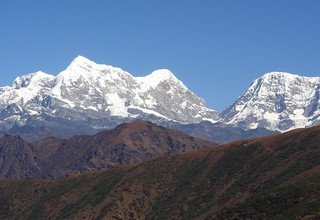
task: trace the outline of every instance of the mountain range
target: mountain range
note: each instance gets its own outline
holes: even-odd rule
[[[76,135],[85,135],[94,134],[100,131],[113,128],[118,125],[125,122],[131,122],[137,119],[146,120],[196,136],[220,143],[241,139],[252,138],[302,127],[306,127],[318,124],[320,119],[319,99],[320,95],[320,77],[304,77],[288,73],[276,72],[267,73],[252,83],[248,90],[229,107],[220,113],[207,107],[204,100],[200,98],[191,91],[169,70],[163,69],[157,70],[144,77],[135,77],[122,69],[108,65],[97,64],[82,56],[77,56],[66,69],[55,76],[40,71],[19,77],[9,86],[0,88],[0,134],[19,135],[29,141],[39,140],[49,136],[67,138]],[[209,132],[213,130],[217,132]]]
[[[127,153],[138,149],[134,142],[140,143],[141,138],[146,143],[151,142],[158,147],[160,153],[183,150],[183,146],[177,142],[185,143],[189,152],[163,156],[140,163],[120,166],[102,171],[94,171],[50,181],[26,179],[22,180],[12,180],[4,179],[0,180],[0,219],[7,219],[193,219],[319,219],[320,195],[320,159],[319,154],[320,126],[302,129],[298,129],[285,133],[252,140],[238,141],[223,145],[192,151],[198,142],[205,147],[206,143],[146,122],[138,122],[133,124],[125,124],[108,133],[102,133],[92,137],[83,137],[67,140],[67,144],[56,144],[50,140],[50,149],[57,152],[56,146],[66,150],[61,152],[59,156],[66,170],[72,168],[63,160],[71,159],[70,164],[77,169],[82,169],[81,162],[86,165],[90,161],[96,164],[103,164],[104,155],[103,148],[85,148],[86,154],[81,150],[82,146],[94,142],[96,146],[102,146],[101,140],[107,141],[109,136],[113,137],[112,143],[116,143],[119,136],[129,144]],[[10,141],[18,137],[4,137],[1,142]],[[26,157],[27,153],[21,153],[20,158]],[[67,152],[72,141],[74,147]],[[159,135],[159,139],[153,135],[154,131]],[[30,151],[24,143],[25,152]],[[107,152],[110,147],[106,145],[104,149]],[[50,156],[53,152],[48,152],[44,155]],[[158,152],[151,149],[150,154]],[[131,135],[134,130],[138,132]],[[161,142],[161,146],[155,144]],[[118,153],[113,149],[114,154]],[[69,156],[74,155],[75,159]],[[78,156],[83,159],[78,160]],[[170,136],[172,140],[168,141]]]

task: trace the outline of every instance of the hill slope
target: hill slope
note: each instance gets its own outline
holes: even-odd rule
[[[92,170],[98,170],[112,167],[120,164],[139,163],[155,157],[174,154],[180,152],[192,151],[204,148],[216,146],[216,144],[197,138],[192,137],[179,132],[156,125],[149,122],[141,121],[136,121],[131,123],[119,125],[115,129],[101,132],[92,136],[76,136],[68,139],[48,138],[41,141],[30,143],[25,142],[18,136],[11,136],[7,135],[0,139],[0,160],[3,162],[0,170],[0,177],[13,178],[26,178],[24,177],[36,178],[51,179]]]
[[[297,219],[305,217],[320,217],[320,126],[311,128],[296,130],[287,133],[249,141],[240,141],[214,148],[159,158],[136,165],[120,167],[100,172],[92,172],[58,180],[50,181],[20,180],[21,181],[5,180],[0,181],[1,218],[35,219],[44,218],[64,218],[77,219],[81,218],[100,219],[191,219],[195,218],[202,219],[246,219],[250,218],[257,219]]]

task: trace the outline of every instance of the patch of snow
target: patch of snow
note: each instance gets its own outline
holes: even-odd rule
[[[214,120],[210,118],[202,118],[203,121],[208,121],[212,123],[216,123],[219,121],[215,120]]]
[[[148,109],[143,108],[136,106],[129,106],[129,108],[136,109],[141,111],[147,114],[152,114],[158,117],[166,119],[172,121],[176,121],[174,120],[169,118],[163,115],[162,115],[159,113],[155,111]]]

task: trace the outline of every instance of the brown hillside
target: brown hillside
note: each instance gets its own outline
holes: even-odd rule
[[[235,142],[224,146],[154,159],[140,164],[121,167],[99,172],[92,172],[59,180],[49,181],[22,180],[18,181],[4,180],[0,182],[1,212],[1,218],[36,219],[52,218],[87,219],[298,219],[302,218],[315,219],[320,218],[320,126],[306,129],[297,130],[280,135],[254,140]]]
[[[76,136],[68,139],[48,138],[44,140],[32,143],[27,143],[17,136],[16,137],[6,136],[0,139],[0,158],[3,157],[3,168],[0,172],[1,177],[18,178],[36,178],[51,179],[81,173],[92,170],[99,170],[108,168],[123,164],[139,163],[157,157],[167,155],[172,155],[181,152],[193,151],[204,148],[217,146],[216,144],[159,126],[149,122],[141,121],[137,121],[132,123],[120,125],[112,130],[101,132],[92,136]],[[16,160],[17,156],[20,159]]]

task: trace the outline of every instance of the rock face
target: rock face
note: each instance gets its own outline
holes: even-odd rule
[[[246,92],[236,100],[234,104],[221,113],[221,117],[223,122],[249,129],[253,129],[259,127],[263,127],[272,130],[284,131],[313,125],[319,123],[320,117],[320,77],[304,77],[282,72],[270,72],[254,81]]]
[[[144,121],[136,121],[129,124],[121,124],[112,130],[101,132],[93,136],[76,136],[68,139],[48,138],[38,142],[28,143],[23,140],[18,136],[14,136],[6,135],[0,139],[0,160],[1,164],[0,177],[9,178],[32,178],[51,179],[85,172],[85,171],[105,169],[118,165],[139,163],[154,158],[162,156],[171,155],[181,152],[194,151],[199,149],[213,147],[217,144],[200,139]]]

